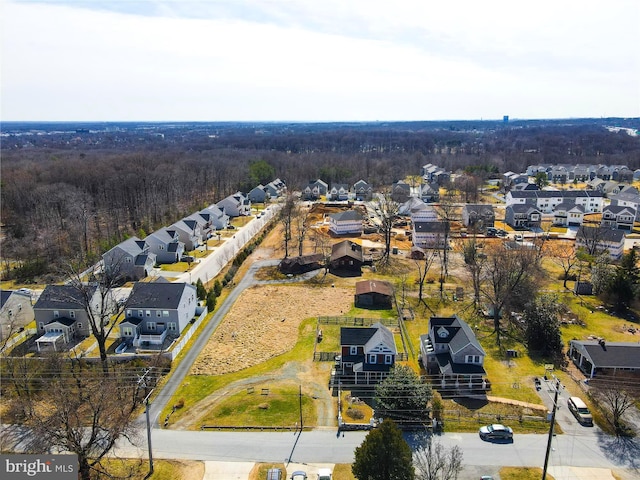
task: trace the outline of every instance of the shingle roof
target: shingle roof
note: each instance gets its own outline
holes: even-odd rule
[[[380,323],[376,323],[370,327],[341,327],[340,345],[361,345],[365,347],[365,352],[370,348],[382,343],[393,349],[395,354],[396,349],[393,334],[389,329]]]
[[[333,245],[332,247],[331,260],[347,256],[348,256],[360,261],[363,261],[362,247],[355,243],[348,240],[343,241]]]
[[[362,217],[357,211],[353,210],[349,210],[330,215],[336,221],[361,221]]]
[[[127,304],[127,309],[146,308],[153,308],[178,309],[179,303],[185,289],[196,288],[186,283],[171,283],[155,282],[145,283],[137,282],[133,288]]]
[[[377,293],[388,296],[393,296],[393,288],[391,284],[387,281],[375,280],[365,280],[363,281],[356,282],[356,295],[371,293]]]
[[[613,343],[605,342],[603,346],[596,341],[583,341],[571,340],[572,344],[580,347],[588,356],[593,365],[597,368],[640,368],[640,343],[612,342]]]
[[[87,301],[84,296],[84,292],[73,286],[65,285],[47,285],[34,306],[34,309],[68,309],[72,310],[76,309],[84,309]],[[86,287],[90,299],[95,293],[98,287],[94,285]]]

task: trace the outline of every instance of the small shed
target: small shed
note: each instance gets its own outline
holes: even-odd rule
[[[365,280],[356,283],[355,306],[362,308],[391,308],[393,300],[393,287],[389,282],[378,280]]]
[[[576,281],[574,285],[574,293],[578,295],[593,295],[593,286],[591,282],[583,281]]]

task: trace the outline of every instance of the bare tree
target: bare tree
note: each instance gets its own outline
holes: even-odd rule
[[[463,256],[466,268],[471,278],[474,292],[474,304],[476,308],[480,305],[481,297],[481,281],[487,257],[485,254],[479,251],[479,245],[475,237],[463,242]]]
[[[635,403],[640,397],[640,387],[637,382],[633,377],[602,377],[604,378],[591,380],[590,384],[594,397],[606,408],[605,417],[614,429],[616,436],[625,436],[629,434],[629,427],[624,423],[623,418],[626,412],[633,407]]]
[[[429,250],[425,250],[424,255],[424,259],[415,261],[418,271],[418,280],[417,278],[419,288],[418,293],[418,304],[422,303],[423,304],[428,307],[423,297],[424,295],[424,286],[428,272],[429,272],[438,253],[437,249],[431,249]]]
[[[452,222],[456,219],[456,213],[457,207],[454,205],[452,196],[448,194],[449,190],[447,190],[447,194],[441,199],[439,210],[440,220],[442,224],[442,242],[440,243],[441,249],[441,263],[440,288],[441,298],[444,294],[444,284],[448,276],[449,256],[449,242],[451,226]]]
[[[550,250],[550,255],[551,259],[554,263],[562,268],[563,272],[563,287],[567,289],[567,282],[571,272],[578,262],[578,259],[575,253],[574,242],[558,240],[553,243]]]
[[[416,480],[456,480],[463,468],[463,453],[459,446],[455,446],[447,448],[431,435],[427,435],[421,439],[420,444],[414,453],[413,460],[416,471]]]
[[[399,203],[393,200],[390,194],[386,193],[378,197],[378,207],[380,212],[381,228],[384,239],[385,249],[383,256],[380,261],[382,263],[386,263],[390,260],[391,245],[391,241],[393,233],[393,226],[396,219],[398,217]]]
[[[298,255],[301,256],[303,255],[303,251],[304,241],[306,237],[307,232],[309,228],[309,209],[300,204],[298,204],[295,209],[293,220],[295,227],[295,236],[297,243],[298,251]]]
[[[292,226],[295,215],[296,206],[294,198],[292,194],[288,194],[279,214],[280,219],[283,229],[283,238],[285,254],[283,258],[287,258],[289,254],[289,244],[293,237],[292,234]]]
[[[30,379],[37,384],[31,388],[30,396],[13,395],[10,399],[11,403],[20,405],[19,410],[25,415],[24,422],[31,430],[32,440],[29,450],[35,452],[47,452],[52,448],[77,454],[79,462],[79,477],[83,480],[91,480],[93,472],[105,473],[101,461],[119,439],[124,437],[134,441],[136,431],[133,422],[137,413],[137,409],[147,392],[155,383],[153,370],[127,369],[119,365],[110,375],[105,375],[102,369],[78,361],[52,357],[46,361],[46,368],[40,368]]]
[[[533,294],[534,282],[528,281],[538,272],[539,260],[536,249],[524,248],[509,249],[501,245],[491,249],[487,249],[488,256],[485,269],[481,279],[480,288],[481,295],[486,299],[491,306],[497,345],[501,346],[501,325],[500,321],[505,305],[515,303],[523,297],[530,298]],[[526,284],[528,291],[521,291]]]

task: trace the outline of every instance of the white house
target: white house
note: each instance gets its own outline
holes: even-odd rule
[[[362,217],[356,210],[348,210],[343,212],[337,213],[329,216],[330,223],[329,224],[329,231],[335,235],[361,235],[363,228],[362,221]]]

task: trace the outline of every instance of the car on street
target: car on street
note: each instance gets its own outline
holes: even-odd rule
[[[306,472],[302,471],[294,471],[291,476],[291,480],[307,480],[307,477]]]
[[[479,429],[479,434],[481,439],[486,440],[492,440],[496,439],[507,440],[511,440],[513,437],[513,432],[511,428],[500,424],[493,424],[484,426]]]

